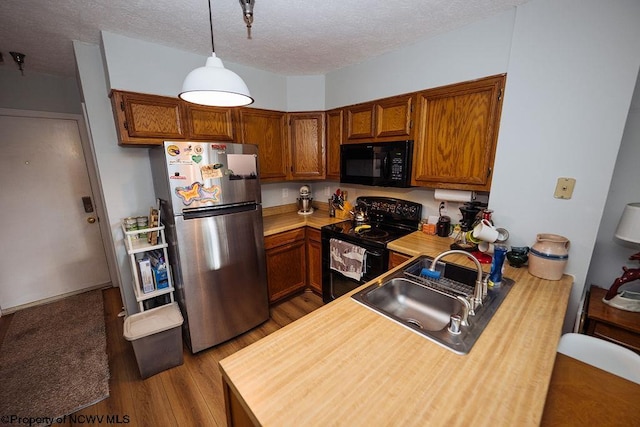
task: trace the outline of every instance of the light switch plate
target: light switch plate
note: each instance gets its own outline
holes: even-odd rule
[[[574,178],[566,178],[562,177],[558,179],[554,194],[554,197],[560,199],[571,199],[575,185],[576,181]]]

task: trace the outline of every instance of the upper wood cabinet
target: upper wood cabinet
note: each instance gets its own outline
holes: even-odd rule
[[[164,140],[181,139],[186,139],[185,117],[181,105],[181,101],[177,98],[166,97],[114,90],[111,93],[112,105],[118,133],[120,145],[160,145]]]
[[[340,146],[343,140],[343,125],[344,109],[335,109],[326,112],[326,179],[340,180]]]
[[[365,139],[369,141],[373,140],[374,136],[375,118],[375,104],[371,102],[371,103],[360,104],[349,106],[344,108],[346,119],[346,126],[345,127],[347,140],[360,140]]]
[[[246,108],[238,110],[240,130],[240,142],[257,144],[259,148],[260,177],[263,182],[269,182],[289,180],[308,180],[325,178],[325,139],[324,112],[296,113],[287,113],[275,111]]]
[[[344,108],[345,113],[345,124],[346,142],[375,141],[388,141],[413,138],[413,126],[415,94],[407,94],[349,106]]]
[[[288,178],[293,180],[302,179],[306,180],[321,179],[325,179],[325,120],[323,112],[311,112],[307,113],[287,113],[289,136],[288,140],[289,152],[289,171]]]
[[[180,140],[235,141],[236,110],[232,108],[225,108],[201,106],[187,103],[177,98],[113,90],[111,93],[112,103],[119,139],[120,145],[141,145],[145,146],[160,145],[166,140]]]
[[[229,108],[210,107],[184,103],[183,102],[186,115],[188,127],[188,138],[195,140],[220,141],[227,141],[231,142],[236,141],[235,132],[236,114],[236,110]]]
[[[417,108],[417,134],[415,139],[414,150],[412,185],[436,188],[445,188],[482,191],[490,191],[493,165],[494,161],[506,75],[498,75],[477,80],[431,89],[418,93]]]
[[[240,142],[259,145],[259,158],[260,178],[262,182],[282,181],[287,178],[288,165],[287,142],[286,113],[282,112],[249,108],[242,108],[238,111],[240,131]]]

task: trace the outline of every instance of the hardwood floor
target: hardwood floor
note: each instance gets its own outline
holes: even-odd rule
[[[110,381],[110,397],[76,413],[78,424],[86,425],[91,416],[97,421],[102,417],[119,417],[120,422],[133,426],[226,426],[226,419],[221,374],[218,367],[218,361],[318,308],[323,304],[320,296],[307,292],[300,294],[271,307],[271,319],[260,326],[232,340],[194,355],[183,344],[184,364],[142,380],[139,373],[132,345],[123,338],[123,318],[118,318],[122,305],[118,288],[110,288],[103,291],[105,320],[107,336],[107,349],[111,376]],[[0,320],[0,343],[11,319],[4,316]],[[66,425],[76,425],[70,422]]]

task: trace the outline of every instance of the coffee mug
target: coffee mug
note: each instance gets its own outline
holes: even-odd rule
[[[495,245],[494,243],[490,243],[485,241],[481,241],[478,245],[478,250],[481,252],[488,254],[493,254]]]
[[[473,235],[476,239],[491,243],[495,242],[498,238],[500,233],[488,220],[484,219],[473,228]]]
[[[496,229],[498,232],[498,237],[496,240],[497,243],[502,243],[507,241],[509,237],[509,231],[504,228],[496,228]]]

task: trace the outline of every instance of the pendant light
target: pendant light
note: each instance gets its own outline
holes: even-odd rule
[[[208,58],[204,67],[197,68],[190,72],[185,79],[179,97],[185,101],[191,103],[208,106],[229,107],[235,107],[248,105],[254,102],[246,85],[242,79],[236,74],[230,70],[224,68],[222,61],[216,57],[214,45],[211,6],[211,0],[209,0],[209,12],[212,52],[212,56]]]

